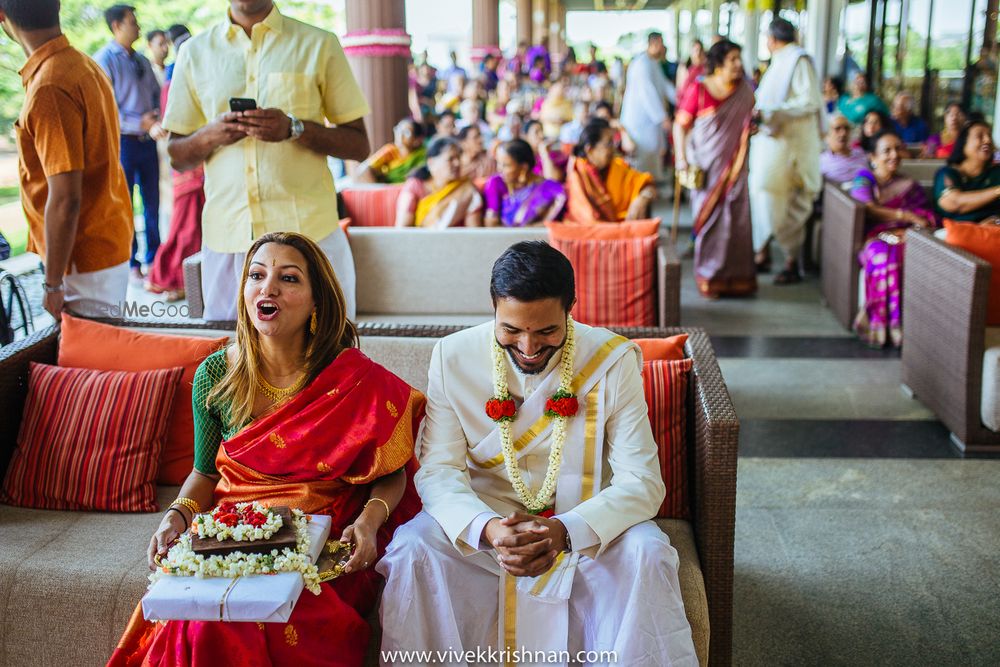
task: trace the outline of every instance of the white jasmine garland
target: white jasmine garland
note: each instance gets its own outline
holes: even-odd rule
[[[552,440],[548,461],[548,466],[542,485],[537,494],[532,495],[524,481],[519,468],[511,434],[511,424],[514,419],[506,419],[498,422],[505,466],[512,486],[522,504],[532,513],[538,513],[546,509],[548,502],[555,490],[562,459],[562,452],[566,437],[568,417],[558,415],[553,417]],[[575,340],[574,323],[571,317],[567,317],[566,341],[563,347],[560,368],[560,385],[557,393],[572,394],[572,384],[575,354]],[[503,398],[509,396],[506,372],[505,352],[494,335],[492,344],[494,396]]]
[[[224,556],[219,555],[207,557],[195,553],[191,547],[191,537],[189,533],[182,535],[177,543],[171,547],[159,568],[149,575],[150,587],[163,576],[194,576],[198,578],[215,577],[231,578],[264,574],[276,574],[282,572],[297,572],[302,575],[306,589],[318,596],[321,591],[318,569],[309,556],[310,540],[308,529],[308,518],[301,510],[295,509],[293,513],[293,522],[296,532],[296,548],[273,549],[269,554],[249,554],[234,552]]]
[[[267,508],[258,502],[235,503],[236,515],[241,518],[235,526],[229,526],[216,520],[212,513],[197,514],[192,521],[192,526],[199,536],[205,538],[216,537],[220,542],[229,539],[236,541],[253,541],[270,539],[283,525],[283,521],[280,515]],[[260,526],[254,526],[243,522],[241,513],[247,510],[267,516],[265,523]]]

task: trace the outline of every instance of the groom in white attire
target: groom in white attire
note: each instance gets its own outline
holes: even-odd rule
[[[576,298],[573,271],[568,259],[544,242],[522,242],[511,247],[495,263],[490,285],[496,320],[446,337],[434,347],[429,372],[427,413],[418,450],[421,467],[414,480],[425,510],[397,531],[377,569],[387,579],[381,606],[383,663],[389,650],[456,651],[444,661],[454,665],[494,658],[458,654],[491,649],[520,657],[520,664],[538,663],[540,652],[565,652],[573,663],[665,666],[698,664],[677,577],[678,557],[665,534],[651,521],[665,494],[643,393],[640,352],[633,343],[604,329],[573,323],[568,314]]]

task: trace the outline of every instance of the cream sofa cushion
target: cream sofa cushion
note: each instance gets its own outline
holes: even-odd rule
[[[984,425],[993,431],[1000,432],[1000,327],[986,328],[982,381],[981,404],[981,418]]]

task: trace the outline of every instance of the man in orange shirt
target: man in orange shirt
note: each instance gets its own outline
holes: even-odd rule
[[[42,256],[45,269],[44,307],[58,320],[64,306],[82,315],[109,315],[111,306],[124,302],[128,281],[128,262],[132,238],[131,204],[119,157],[119,129],[118,112],[109,80],[97,64],[71,46],[59,27],[59,0],[0,0],[0,24],[8,35],[20,44],[29,58],[20,72],[26,95],[16,129],[20,157],[21,199],[29,225],[28,249]]]

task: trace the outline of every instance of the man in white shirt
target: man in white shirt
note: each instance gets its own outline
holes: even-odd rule
[[[663,162],[667,144],[667,134],[670,130],[668,103],[677,104],[676,90],[666,77],[661,66],[661,61],[666,52],[662,34],[654,32],[649,34],[647,50],[633,59],[628,68],[621,112],[621,123],[635,147],[631,162],[634,168],[653,174],[655,181],[664,180]]]
[[[784,252],[786,264],[774,281],[780,285],[798,283],[802,280],[798,265],[805,236],[805,226],[822,185],[819,164],[821,150],[820,114],[823,104],[815,68],[809,55],[796,42],[796,29],[785,19],[776,19],[769,26],[768,47],[773,57],[757,91],[757,106],[760,130],[751,140],[749,171],[751,211],[757,265],[760,269],[770,264],[769,243],[773,237]]]
[[[678,556],[664,533],[651,521],[665,493],[640,378],[641,354],[633,343],[604,329],[573,323],[568,314],[576,298],[570,261],[544,242],[521,242],[508,249],[494,265],[491,287],[496,320],[441,339],[433,351],[429,375],[427,414],[418,450],[421,468],[414,479],[425,510],[397,531],[377,569],[387,580],[382,602],[383,650],[462,650],[614,652],[619,665],[695,665],[697,661],[677,579]]]

